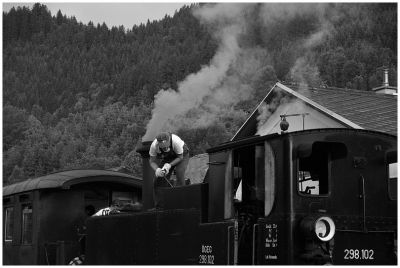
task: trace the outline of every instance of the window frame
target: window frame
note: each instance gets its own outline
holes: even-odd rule
[[[22,204],[21,205],[21,245],[32,245],[33,243],[33,204],[31,203],[24,203]],[[30,235],[27,230],[25,230],[25,220],[24,215],[28,214],[30,212],[31,216],[30,233]],[[28,213],[24,213],[25,208],[29,208],[30,206],[30,211],[28,211]],[[24,241],[27,236],[28,233],[30,236],[29,239],[31,240],[27,240],[27,242]]]
[[[299,183],[300,185],[299,178],[299,170],[300,162],[299,164],[300,159],[298,157],[296,163],[297,164],[296,171],[296,186],[297,192],[300,196],[304,197],[319,198],[326,198],[330,197],[331,193],[331,180],[332,182],[331,175],[331,164],[332,162],[329,156],[328,163],[328,172],[327,176],[328,184],[328,189],[327,193],[323,194],[307,194],[300,191]],[[318,182],[318,188],[319,186],[319,180]]]
[[[14,216],[15,210],[14,206],[8,206],[4,207],[4,237],[3,241],[6,243],[12,243],[14,239]],[[7,232],[11,229],[11,234],[10,232],[11,239],[7,239]],[[12,209],[11,217],[9,219],[8,214],[9,216],[8,210]],[[10,223],[11,227],[11,228],[6,228],[10,225],[7,223]],[[6,221],[9,220],[9,222]]]
[[[332,169],[332,153],[330,150],[327,155],[327,179],[328,189],[327,193],[321,194],[307,194],[300,191],[299,173],[300,171],[300,159],[304,159],[305,157],[296,156],[296,162],[295,160],[296,167],[294,171],[295,172],[296,188],[297,194],[301,196],[301,197],[312,198],[328,198],[331,196],[332,188],[332,175],[331,177]],[[317,143],[325,143],[327,144],[332,142],[316,141],[315,141],[311,144],[311,148],[313,148],[314,144]],[[306,156],[309,157],[312,155],[313,151],[312,149],[310,155]],[[318,188],[320,182],[318,180]]]

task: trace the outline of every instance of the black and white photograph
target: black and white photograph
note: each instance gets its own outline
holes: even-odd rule
[[[398,265],[397,147],[398,1],[376,2],[132,2],[106,2],[100,1],[28,2],[2,1],[2,168],[3,198],[2,265],[293,265]]]

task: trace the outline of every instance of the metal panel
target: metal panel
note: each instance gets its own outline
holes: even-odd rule
[[[394,232],[367,232],[369,233],[340,231],[335,234],[334,241],[333,264],[338,265],[393,265],[397,264],[397,258],[395,254],[394,236]]]
[[[255,264],[262,264],[275,265],[288,264],[288,253],[286,249],[288,245],[287,228],[287,223],[284,218],[272,218],[270,219],[260,219],[255,227],[255,243],[256,249]]]
[[[233,221],[229,221],[227,222],[220,222],[205,224],[200,225],[200,238],[198,246],[198,260],[197,264],[210,264],[219,265],[234,264],[235,260],[234,259],[235,255],[234,248],[235,238],[234,234],[235,222]]]
[[[142,265],[173,264],[193,264],[197,262],[196,250],[198,243],[198,226],[200,216],[198,210],[171,210],[167,211],[146,212],[134,214],[118,214],[91,218],[88,222],[87,256],[87,263],[91,265],[117,265],[138,264]]]
[[[98,217],[93,217],[88,220],[87,252],[86,257],[87,263],[93,265],[116,265],[139,264],[155,264],[157,259],[158,252],[157,239],[158,232],[157,223],[157,215],[154,213],[144,213],[139,215],[125,214],[114,215]]]
[[[194,208],[199,210],[201,214],[201,218],[202,222],[206,222],[208,218],[208,183],[204,183],[200,184],[196,184],[184,186],[177,187],[161,188],[160,195],[161,203],[164,204],[163,208],[167,210],[170,209],[187,209]]]
[[[230,153],[226,152],[219,152],[217,153],[210,154],[210,161],[209,178],[212,178],[208,181],[209,185],[209,221],[222,221],[225,216],[226,203],[228,194],[231,201],[232,199],[232,191],[226,191],[226,170],[227,166],[230,161]]]
[[[158,214],[158,225],[159,229],[158,240],[158,249],[159,247],[157,264],[168,265],[178,264],[181,265],[186,265],[195,264],[198,259],[197,256],[197,250],[199,238],[199,233],[198,228],[200,216],[196,210],[169,210]]]

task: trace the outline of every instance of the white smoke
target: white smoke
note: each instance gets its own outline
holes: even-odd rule
[[[218,4],[210,6],[206,6],[196,11],[195,14],[203,23],[210,24],[215,28],[215,36],[220,42],[217,52],[208,66],[204,66],[198,73],[189,75],[185,80],[178,84],[178,90],[163,90],[157,93],[155,97],[155,107],[152,113],[152,117],[148,124],[146,133],[143,138],[144,141],[152,139],[160,131],[173,131],[185,124],[183,116],[189,111],[201,107],[205,101],[209,102],[208,107],[212,112],[220,105],[228,105],[232,100],[232,95],[229,90],[223,86],[229,69],[236,60],[241,50],[238,43],[239,36],[244,30],[244,16],[243,11],[247,5],[229,5]],[[213,118],[207,113],[198,117],[198,121],[191,122],[192,125],[206,125],[212,123]],[[236,91],[231,93],[240,95],[242,93]]]
[[[190,75],[178,84],[177,92],[171,89],[159,91],[155,97],[154,108],[152,112],[152,117],[147,126],[147,131],[142,141],[152,140],[159,131],[175,131],[181,128],[206,127],[211,125],[224,116],[232,114],[240,118],[245,116],[244,111],[234,111],[234,105],[242,101],[254,98],[254,89],[250,85],[252,80],[260,77],[260,71],[269,65],[273,65],[266,50],[258,47],[249,47],[243,44],[252,42],[248,40],[243,40],[243,36],[254,26],[254,22],[262,24],[265,29],[273,29],[278,21],[290,20],[294,16],[318,12],[323,6],[316,4],[281,4],[275,3],[254,4],[220,3],[203,5],[194,11],[194,15],[212,32],[213,36],[219,43],[217,52],[207,66],[203,66],[199,72]],[[310,47],[323,37],[324,33],[314,33],[309,39],[303,40],[301,47]],[[299,72],[306,61],[299,60],[292,72],[295,77]],[[266,35],[262,31],[259,35]]]
[[[269,103],[263,102],[258,109],[258,113],[257,122],[258,120],[256,135],[261,135],[259,136],[270,134],[274,132],[280,132],[280,128],[277,126],[280,122],[280,116],[285,115],[302,114],[307,112],[307,107],[303,101],[298,99],[282,93],[282,91],[275,91],[276,94]],[[301,115],[296,116],[287,118],[288,121],[294,120],[298,122],[304,120]],[[293,125],[289,130],[294,130]]]

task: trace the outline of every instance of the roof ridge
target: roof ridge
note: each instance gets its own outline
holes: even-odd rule
[[[366,95],[373,95],[378,97],[382,97],[391,98],[394,96],[397,97],[397,95],[387,94],[378,93],[374,91],[370,90],[362,90],[349,88],[331,87],[332,86],[326,87],[315,87],[307,85],[280,82],[282,84],[296,91],[296,92],[304,90],[315,91],[315,90],[322,91],[330,91],[335,90],[336,92],[339,91],[344,91],[347,93],[351,92],[352,93],[358,93]]]

